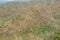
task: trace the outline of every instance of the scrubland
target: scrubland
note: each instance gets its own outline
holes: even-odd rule
[[[39,3],[21,3],[23,4],[19,3],[15,4],[11,3],[13,4],[6,4],[2,7],[1,5],[0,10],[0,40],[60,40],[60,4],[53,5],[53,6],[41,4]]]

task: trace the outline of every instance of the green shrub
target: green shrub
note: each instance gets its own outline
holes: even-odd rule
[[[54,40],[60,40],[60,31],[56,32],[55,31]]]
[[[31,28],[30,30],[33,34],[40,35],[42,33],[44,33],[49,32],[53,30],[53,26],[49,25],[44,25],[46,24],[42,25],[38,25]]]

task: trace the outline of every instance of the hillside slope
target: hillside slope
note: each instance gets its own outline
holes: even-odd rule
[[[60,40],[60,7],[58,4],[57,6],[55,5],[52,7],[42,4],[38,3],[33,4],[35,3],[30,3],[32,4],[28,3],[30,4],[17,4],[19,5],[12,4],[8,4],[6,5],[2,8],[0,8],[0,40]]]

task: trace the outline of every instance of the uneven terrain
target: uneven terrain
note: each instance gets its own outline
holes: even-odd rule
[[[5,7],[0,7],[0,40],[60,40],[60,5],[58,4],[59,5],[54,5],[50,6],[38,3],[32,3],[24,4],[26,3],[21,4],[17,3],[19,4],[8,4],[3,6]]]

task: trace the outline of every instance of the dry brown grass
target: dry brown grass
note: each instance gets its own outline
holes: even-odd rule
[[[6,7],[0,10],[0,14],[2,15],[0,16],[0,20],[2,20],[2,22],[0,23],[1,24],[1,30],[0,30],[1,32],[0,32],[0,36],[1,37],[0,40],[59,40],[60,37],[59,35],[60,35],[59,30],[60,30],[60,25],[58,24],[60,21],[59,21],[60,19],[59,20],[58,19],[56,19],[53,17],[55,15],[52,13],[55,11],[59,12],[58,14],[60,13],[59,9],[55,7],[56,9],[53,8],[53,10],[50,7],[42,4],[17,5],[16,7],[15,5],[7,5],[7,6],[5,6]],[[7,19],[5,22],[3,19]],[[58,35],[57,33],[59,33]],[[56,37],[56,39],[54,39]],[[54,36],[57,35],[57,36]],[[56,22],[58,22],[56,23]],[[58,25],[56,26],[56,25]],[[57,21],[58,20],[58,21]],[[57,32],[58,31],[58,32]],[[55,32],[56,32],[56,33]],[[57,38],[58,37],[58,38]]]

